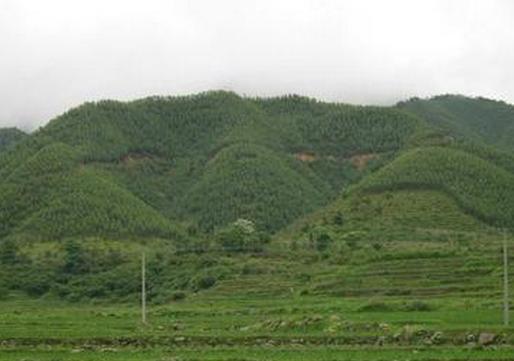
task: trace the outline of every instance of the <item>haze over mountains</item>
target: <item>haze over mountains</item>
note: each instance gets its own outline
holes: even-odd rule
[[[261,99],[242,97],[230,92],[214,91],[186,97],[153,97],[126,103],[111,101],[84,104],[52,120],[44,127],[29,135],[10,129],[0,131],[0,225],[0,237],[30,241],[93,236],[121,238],[161,237],[185,240],[187,232],[212,232],[240,218],[251,220],[262,230],[275,233],[310,213],[341,202],[341,191],[357,200],[364,194],[398,193],[429,190],[455,205],[454,212],[486,226],[514,227],[514,164],[513,159],[514,107],[502,102],[452,95],[409,100],[392,107],[373,107],[326,103],[298,96]],[[360,212],[345,205],[341,210],[350,220]],[[432,218],[416,218],[417,228]],[[381,217],[376,214],[365,221],[370,224]],[[399,204],[397,219],[405,212]],[[458,221],[446,226],[459,226]]]

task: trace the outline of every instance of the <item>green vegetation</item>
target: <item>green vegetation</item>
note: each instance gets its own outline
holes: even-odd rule
[[[209,92],[187,97],[155,97],[125,103],[113,101],[90,102],[61,115],[31,135],[0,135],[0,359],[17,360],[332,360],[336,359],[399,360],[509,360],[514,344],[512,329],[501,325],[501,234],[497,228],[514,229],[514,156],[512,152],[512,106],[500,102],[446,95],[427,100],[413,99],[393,107],[365,107],[326,103],[298,96],[265,99],[245,98],[229,92]],[[150,325],[140,325],[138,310],[142,251],[145,255]]]
[[[369,191],[380,191],[407,188],[424,188],[440,190],[452,196],[463,210],[477,218],[495,226],[504,227],[511,227],[514,223],[514,187],[514,174],[465,152],[437,147],[419,148],[406,153],[401,156],[364,181],[360,186]]]
[[[168,237],[177,223],[185,223],[202,231],[212,232],[240,218],[248,219],[270,232],[275,232],[298,218],[329,202],[346,186],[360,178],[375,164],[386,161],[409,142],[409,137],[422,129],[422,121],[396,109],[327,104],[295,96],[265,100],[242,98],[233,93],[209,92],[194,96],[170,98],[150,98],[127,103],[108,101],[85,104],[62,115],[18,144],[15,150],[0,158],[0,197],[10,208],[3,216],[10,219],[0,235],[39,234],[39,238],[52,239],[75,235],[121,237],[131,234],[140,237]],[[48,226],[63,215],[67,217],[66,225]],[[365,161],[355,165],[355,157],[364,157]],[[95,215],[89,214],[93,208],[98,210]]]
[[[331,246],[331,253],[314,252],[308,247],[267,249],[267,255],[228,252],[192,254],[176,254],[148,253],[149,325],[141,325],[137,294],[115,303],[102,301],[96,293],[96,303],[91,303],[88,296],[72,303],[52,295],[37,299],[28,299],[15,291],[1,299],[0,338],[5,341],[0,348],[0,359],[19,360],[27,359],[70,360],[136,359],[163,360],[177,358],[185,360],[234,359],[310,360],[327,359],[386,360],[390,358],[428,360],[508,360],[514,343],[511,327],[503,327],[501,320],[501,256],[498,252],[502,241],[496,235],[478,232],[474,234],[447,234],[448,238],[428,241],[389,241],[379,251],[364,243],[348,247],[341,253]],[[62,275],[82,275],[85,281],[100,270],[108,249],[98,252],[99,240],[91,240],[87,243],[67,242],[62,247]],[[121,291],[124,282],[133,282],[133,287],[138,287],[138,244],[130,242],[130,251],[125,249],[125,257],[132,259],[133,269],[106,276],[112,290]],[[48,244],[44,249],[19,250],[22,254],[43,257],[49,248]],[[162,245],[146,244],[147,251],[162,249]],[[104,242],[102,247],[113,247],[117,244],[126,248],[123,243]],[[92,287],[94,283],[77,283],[72,287]],[[252,232],[251,225],[240,221],[238,225]],[[196,273],[187,287],[180,283]],[[481,340],[484,334],[492,335],[485,345]],[[162,286],[163,279],[174,282]]]
[[[185,195],[184,206],[188,213],[198,217],[198,224],[201,229],[211,230],[218,226],[239,218],[247,218],[256,221],[258,225],[271,231],[281,228],[299,216],[312,211],[329,200],[331,189],[309,169],[291,158],[278,155],[263,147],[249,144],[239,144],[222,149],[206,166],[200,181],[193,186]]]
[[[431,124],[448,132],[452,136],[489,144],[511,152],[514,150],[514,144],[512,140],[514,136],[514,106],[501,101],[496,101],[480,97],[472,98],[456,95],[442,95],[427,99],[414,98],[404,102],[400,102],[398,106],[421,117]]]
[[[178,237],[177,232],[167,219],[130,193],[108,180],[97,176],[92,170],[76,167],[76,154],[72,148],[61,143],[54,143],[43,148],[12,172],[0,185],[0,192],[3,196],[2,203],[6,205],[0,211],[0,236],[9,236],[32,241],[37,239],[46,240],[68,236],[80,236],[109,235],[130,237],[145,236],[159,236]]]
[[[17,143],[25,138],[28,135],[16,128],[0,128],[0,152],[2,152],[13,146]]]

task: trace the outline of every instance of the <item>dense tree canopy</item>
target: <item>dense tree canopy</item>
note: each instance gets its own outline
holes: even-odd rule
[[[442,97],[427,101],[413,100],[394,107],[366,107],[322,102],[298,96],[288,96],[266,99],[243,98],[233,93],[217,91],[182,97],[153,97],[130,102],[104,101],[84,104],[56,118],[40,130],[19,139],[0,155],[0,237],[21,236],[25,239],[59,239],[67,236],[158,237],[182,239],[181,224],[207,233],[222,228],[240,218],[250,219],[260,228],[272,233],[337,198],[340,192],[384,165],[389,164],[380,173],[365,180],[361,188],[424,186],[436,187],[452,195],[466,211],[493,223],[512,221],[508,192],[502,188],[510,183],[513,170],[512,155],[485,144],[501,133],[508,134],[511,107],[502,103],[457,97]],[[479,134],[486,141],[469,139],[461,134]],[[494,114],[495,121],[482,126],[483,117]],[[493,211],[493,203],[504,200],[502,211]],[[454,114],[449,118],[434,118],[435,108],[438,115]],[[482,177],[483,171],[496,175]],[[469,116],[469,124],[462,119]]]

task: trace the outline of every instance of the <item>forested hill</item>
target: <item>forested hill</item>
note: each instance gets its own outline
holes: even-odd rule
[[[496,101],[480,97],[473,98],[457,95],[442,95],[427,99],[414,98],[404,102],[400,102],[398,106],[423,118],[431,124],[447,131],[454,136],[468,139],[493,145],[510,152],[514,151],[514,106],[501,101]]]
[[[27,136],[25,133],[20,130],[16,128],[0,128],[0,152],[4,151],[5,150],[9,147],[14,145],[16,143],[21,140],[26,136]]]
[[[0,154],[0,239],[51,240],[74,236],[96,236],[118,238],[160,237],[185,242],[189,236],[213,232],[241,218],[253,221],[260,230],[274,233],[304,216],[338,200],[341,192],[359,184],[369,184],[369,189],[389,186],[389,176],[374,177],[374,184],[366,181],[377,170],[398,160],[398,169],[411,169],[410,163],[399,155],[432,146],[438,149],[419,161],[429,165],[431,161],[449,161],[440,170],[445,172],[459,157],[446,156],[447,152],[463,152],[510,175],[512,160],[507,154],[466,139],[475,140],[474,128],[465,132],[460,128],[442,127],[425,112],[415,111],[413,101],[394,107],[370,107],[325,103],[299,96],[262,99],[241,97],[233,93],[217,91],[182,97],[154,97],[128,102],[106,101],[87,103],[52,120],[43,128],[18,142]],[[491,144],[496,127],[477,134]],[[407,172],[401,186],[419,181]],[[444,189],[451,193],[464,183],[451,184]],[[476,214],[484,221],[494,221],[484,212]],[[452,131],[458,132],[463,140],[454,140]],[[500,179],[510,182],[509,175]],[[474,207],[466,203],[467,211]],[[502,109],[509,106],[497,104]]]

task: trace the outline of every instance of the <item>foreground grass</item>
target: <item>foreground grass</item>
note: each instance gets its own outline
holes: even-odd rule
[[[355,250],[348,259],[340,260],[307,254],[301,261],[271,253],[266,256],[244,256],[246,272],[234,272],[211,287],[197,292],[187,292],[185,299],[158,304],[149,301],[148,325],[141,325],[137,293],[123,302],[66,302],[49,295],[36,299],[13,293],[0,302],[0,360],[36,361],[41,360],[154,360],[158,361],[201,360],[482,360],[514,360],[514,328],[502,326],[501,263],[497,240],[482,240],[478,238],[476,242],[462,245],[457,242],[393,243],[379,251]],[[494,341],[485,347],[478,340],[483,333],[494,334]]]
[[[329,296],[317,296],[269,298],[235,298],[219,300],[214,290],[184,301],[150,308],[148,325],[141,325],[136,305],[111,305],[69,304],[52,300],[33,300],[18,298],[1,302],[0,329],[0,360],[30,361],[141,360],[169,361],[188,360],[429,360],[511,360],[514,353],[512,329],[502,327],[500,307],[489,308],[489,303],[481,299],[465,300],[457,298],[434,299],[426,302],[427,310],[419,311],[400,310],[409,302],[398,298],[375,300],[351,299]],[[493,332],[500,339],[493,345],[484,348],[466,338],[471,335],[478,336],[481,332]],[[443,335],[435,342],[427,342],[437,333]]]
[[[155,349],[126,349],[120,350],[107,348],[98,350],[62,349],[24,350],[17,349],[7,350],[0,353],[0,360],[19,361],[95,361],[99,360],[112,361],[151,361],[185,361],[204,360],[215,361],[230,360],[234,361],[281,360],[310,361],[349,360],[369,360],[373,361],[408,360],[446,360],[450,361],[465,360],[512,360],[514,349],[507,348],[472,350],[463,348],[365,348],[323,347],[310,348],[300,347],[253,347],[249,348],[241,347],[234,347],[230,348],[195,348],[167,349],[163,348]]]
[[[355,342],[359,343],[358,337],[377,336],[392,336],[401,332],[407,326],[421,330],[445,332],[452,335],[485,330],[498,333],[511,330],[502,326],[501,303],[487,300],[448,298],[413,302],[395,298],[369,299],[323,296],[285,297],[271,299],[263,298],[236,298],[220,300],[211,297],[208,292],[191,299],[162,306],[150,306],[148,316],[150,324],[141,326],[139,308],[135,305],[109,305],[71,304],[53,300],[16,299],[0,302],[2,310],[0,317],[0,339],[29,340],[52,343],[58,341],[72,343],[88,339],[105,340],[125,338],[138,338],[151,339],[183,337],[193,340],[202,338],[231,339],[243,340],[261,337],[282,338],[311,337],[315,339],[345,337],[355,337]],[[412,307],[422,307],[418,311]]]

